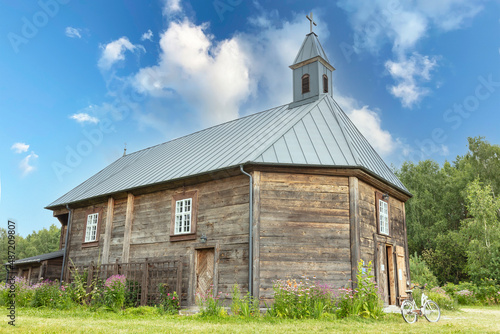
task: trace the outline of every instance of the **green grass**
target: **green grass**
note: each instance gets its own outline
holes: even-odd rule
[[[489,333],[500,332],[500,307],[468,307],[460,311],[444,311],[441,320],[437,323],[429,323],[422,317],[414,324],[406,324],[400,314],[389,314],[378,320],[370,320],[357,317],[339,320],[291,320],[271,319],[263,317],[256,319],[240,319],[232,317],[222,318],[202,319],[196,316],[171,316],[159,314],[155,309],[149,308],[130,309],[122,313],[115,313],[103,310],[95,312],[80,308],[63,311],[45,309],[17,308],[15,332],[7,322],[6,309],[0,315],[0,332],[35,333],[194,333],[373,333],[397,333],[401,332],[416,333]]]

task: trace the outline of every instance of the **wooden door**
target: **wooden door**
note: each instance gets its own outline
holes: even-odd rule
[[[214,248],[208,249],[196,250],[196,295],[205,296],[209,291],[213,284],[214,270]]]
[[[384,304],[391,305],[395,305],[396,303],[395,268],[393,254],[393,245],[382,242],[377,244],[377,259],[379,267],[378,272],[379,274],[377,278],[378,284],[382,290],[382,296]]]
[[[386,252],[386,248],[385,243],[378,243],[377,248],[377,258],[379,266],[378,270],[379,274],[377,278],[378,282],[376,283],[381,287],[384,304],[389,304],[389,286],[387,277],[387,269]]]
[[[404,247],[400,246],[396,246],[397,261],[398,281],[399,292],[399,296],[404,297],[406,297],[406,292],[405,292],[407,288],[406,281],[407,283],[406,272],[406,265]]]

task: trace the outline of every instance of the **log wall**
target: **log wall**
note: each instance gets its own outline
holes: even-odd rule
[[[248,290],[249,177],[242,175],[201,183],[197,185],[159,191],[134,196],[129,249],[129,262],[156,261],[183,257],[183,296],[190,303],[194,302],[192,287],[195,283],[194,270],[196,249],[213,247],[216,255],[215,261],[216,273],[214,280],[216,291],[229,292],[234,283],[238,283],[243,291]],[[108,203],[107,199],[95,206],[74,209],[71,229],[70,248],[69,256],[76,266],[87,265],[92,261],[97,262],[102,253],[105,235],[106,217]],[[170,233],[172,197],[176,194],[198,190],[197,235],[196,240],[170,241]],[[127,206],[127,197],[114,200],[112,227],[108,260],[100,258],[101,263],[109,263],[122,262],[123,247]],[[96,247],[82,247],[88,211],[100,208],[99,243]],[[207,243],[201,243],[200,238],[203,234],[207,236]]]
[[[314,275],[318,280],[337,286],[344,286],[350,278],[349,186],[347,177],[282,173],[262,172],[260,180],[260,271],[260,299],[269,299],[272,295],[272,282],[277,279],[298,278],[302,275],[312,278]]]

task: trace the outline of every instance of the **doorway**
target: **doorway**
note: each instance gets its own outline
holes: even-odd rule
[[[395,277],[393,249],[393,245],[387,244],[385,246],[385,261],[387,265],[387,285],[388,289],[387,290],[389,305],[396,305],[396,294]]]
[[[196,289],[195,294],[201,296],[206,296],[206,295],[212,287],[214,282],[214,248],[208,248],[206,249],[202,249],[196,250]]]

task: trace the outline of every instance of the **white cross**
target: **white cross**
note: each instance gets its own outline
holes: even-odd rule
[[[310,31],[312,34],[313,30],[313,25],[316,26],[318,25],[313,21],[313,14],[311,11],[310,16],[310,17],[306,15],[306,17],[310,22]]]

